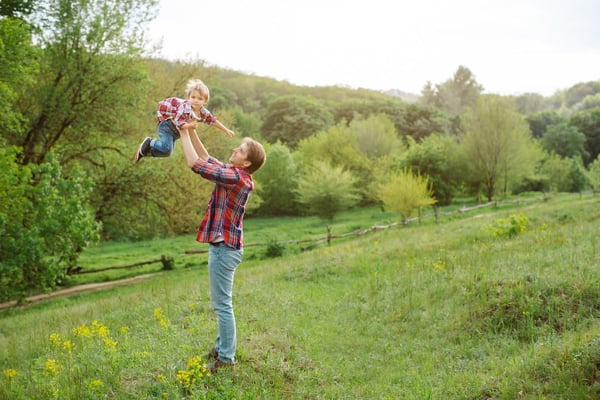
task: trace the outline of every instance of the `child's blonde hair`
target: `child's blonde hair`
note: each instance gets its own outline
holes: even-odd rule
[[[186,97],[189,97],[192,91],[195,90],[201,93],[201,94],[205,99],[205,103],[208,103],[210,97],[210,93],[208,88],[204,83],[204,82],[198,79],[193,79],[188,81],[186,88]]]

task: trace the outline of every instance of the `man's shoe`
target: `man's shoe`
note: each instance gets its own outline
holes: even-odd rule
[[[220,361],[222,360],[216,359],[215,361],[207,366],[208,371],[212,374],[214,374],[218,372],[218,370],[226,368],[232,370],[236,369],[235,368],[235,364],[227,363]]]
[[[213,347],[210,351],[210,352],[205,355],[207,356],[205,356],[207,360],[217,360],[218,358],[218,353],[216,349],[216,348]]]
[[[150,146],[152,139],[151,137],[146,137],[142,142],[138,148],[138,149],[135,154],[134,158],[134,162],[136,163],[143,157],[148,155],[150,148]]]

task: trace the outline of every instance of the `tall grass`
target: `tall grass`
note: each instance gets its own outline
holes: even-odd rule
[[[600,399],[600,244],[598,234],[599,198],[567,196],[545,202],[485,211],[478,215],[400,226],[308,250],[286,248],[282,257],[265,259],[258,250],[246,258],[236,274],[234,293],[239,339],[238,368],[209,376],[203,368],[203,355],[211,348],[216,327],[208,300],[208,283],[202,255],[193,255],[175,269],[141,284],[4,311],[0,317],[0,398],[15,399],[152,399],[309,399]],[[267,220],[248,224],[248,235],[267,235],[282,237],[325,234],[317,221],[294,219],[285,221]],[[373,209],[353,222],[350,214],[343,216],[344,231],[372,225]],[[519,215],[527,219],[527,228],[512,235],[497,234]],[[166,240],[154,243],[155,247],[182,246]]]

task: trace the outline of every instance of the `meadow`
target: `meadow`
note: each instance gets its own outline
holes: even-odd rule
[[[209,304],[205,254],[183,255],[185,250],[203,248],[194,242],[193,235],[138,243],[107,243],[85,252],[81,261],[90,268],[155,258],[158,253],[174,257],[175,269],[159,273],[139,284],[48,301],[0,311],[0,399],[600,399],[600,195],[555,195],[547,201],[527,202],[441,217],[437,225],[432,218],[327,243],[249,247],[235,277],[234,300],[238,331],[238,364],[235,370],[207,374],[204,356],[213,344],[216,326]],[[326,223],[313,218],[247,219],[246,242],[283,241],[309,237],[324,238]],[[397,218],[373,208],[346,212],[331,223],[334,235],[390,222]],[[72,279],[113,279],[114,275],[83,275]],[[282,250],[279,257],[265,257],[268,248]]]

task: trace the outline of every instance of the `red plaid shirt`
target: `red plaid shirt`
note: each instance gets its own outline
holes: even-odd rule
[[[191,169],[206,179],[215,183],[215,187],[212,193],[204,216],[201,222],[197,235],[197,241],[207,243],[214,241],[220,234],[228,246],[238,249],[243,248],[243,219],[249,195],[254,188],[252,176],[244,169],[229,164],[225,164],[210,156],[207,162],[199,158]]]
[[[189,120],[193,118],[191,104],[186,100],[180,98],[172,97],[160,101],[157,106],[157,113],[158,123],[171,118],[178,128]],[[200,111],[196,116],[200,118],[200,122],[211,125],[218,119],[213,115],[203,106]]]

